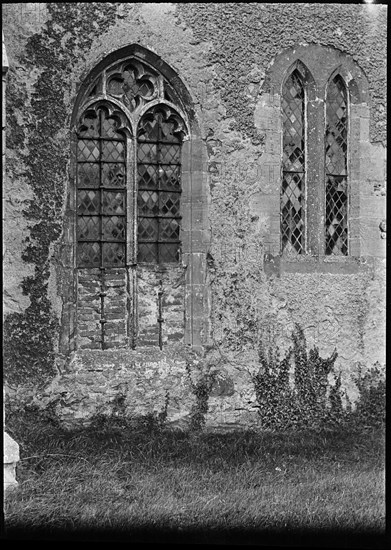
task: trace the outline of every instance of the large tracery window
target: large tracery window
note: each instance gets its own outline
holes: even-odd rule
[[[347,111],[347,94],[346,87],[341,77],[338,75],[328,84],[326,103],[325,161],[326,185],[325,223],[326,255],[348,255],[348,202],[347,157],[347,132],[348,128]]]
[[[282,98],[283,140],[283,174],[281,194],[281,228],[282,250],[289,246],[300,253],[304,250],[305,182],[305,93],[302,73],[296,68],[286,80],[283,87]]]
[[[161,349],[165,338],[182,338],[184,313],[170,312],[171,327],[163,316],[181,303],[184,308],[184,280],[181,250],[181,227],[182,219],[181,202],[182,184],[181,180],[182,144],[187,132],[185,119],[178,96],[167,80],[152,67],[136,58],[115,63],[103,70],[88,87],[79,108],[76,127],[76,249],[78,330],[79,347],[105,349],[115,347],[135,347],[139,345],[158,345]]]

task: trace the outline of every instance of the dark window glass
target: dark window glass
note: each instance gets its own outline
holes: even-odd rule
[[[117,131],[118,122],[115,118],[107,115],[106,110],[100,108],[95,111],[90,110],[83,118],[78,133],[77,178],[77,211],[78,215],[77,228],[78,245],[77,250],[77,263],[79,267],[114,267],[125,266],[126,216],[126,173],[125,154],[126,144],[125,137]]]
[[[326,184],[325,235],[325,255],[348,255],[348,192],[347,169],[347,94],[346,87],[341,77],[337,75],[329,84],[327,92],[326,107],[325,158]]]
[[[181,133],[176,132],[177,122],[169,113],[160,108],[155,108],[147,113],[140,122],[138,134],[138,153],[137,157],[138,189],[138,261],[150,263],[178,262],[180,258],[180,227],[181,217],[180,210],[181,188]]]
[[[281,194],[281,227],[282,249],[292,248],[298,253],[302,253],[304,249],[305,185],[305,94],[303,80],[299,71],[295,69],[285,82],[283,89],[282,100],[283,135],[283,174]]]

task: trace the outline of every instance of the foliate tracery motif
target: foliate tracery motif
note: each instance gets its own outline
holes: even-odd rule
[[[140,62],[134,61],[120,64],[110,69],[105,75],[106,81],[106,90],[107,94],[120,99],[126,106],[132,112],[152,100],[157,98],[159,94],[159,78],[157,74],[153,72]]]
[[[170,310],[180,303],[184,306],[184,279],[181,264],[181,169],[182,143],[187,131],[181,110],[182,100],[163,75],[137,59],[129,58],[103,69],[91,83],[83,96],[76,124],[76,227],[77,231],[76,256],[78,335],[78,345],[83,348],[92,349],[146,345],[158,345],[162,349],[163,341],[182,338],[183,314]],[[170,311],[170,324],[163,325],[165,309]],[[143,315],[146,307],[150,313],[156,305],[156,317]],[[172,296],[166,304],[162,295]],[[154,281],[151,287],[144,281]]]
[[[180,242],[181,144],[186,132],[183,120],[170,102],[176,95],[164,77],[142,62],[128,59],[113,65],[102,72],[89,87],[86,96],[86,107],[80,118],[77,130],[78,146],[78,267],[103,267],[107,265],[123,266],[126,261],[126,242],[131,240],[133,251],[132,260],[147,263],[178,262],[180,257]],[[126,236],[126,227],[135,227],[128,224],[126,218],[133,210],[138,234]],[[137,186],[138,190],[134,202],[132,190]],[[145,113],[145,106],[153,101],[152,107]],[[127,152],[132,150],[131,158],[127,158]],[[127,208],[127,203],[132,202],[132,209]],[[132,138],[132,127],[137,134]]]
[[[281,227],[282,249],[292,248],[298,253],[302,253],[304,249],[304,208],[305,186],[305,93],[303,79],[297,67],[286,80],[283,88],[282,99],[283,141],[283,176],[281,194]]]
[[[125,107],[129,113],[136,114],[148,103],[155,100],[160,100],[172,102],[176,96],[175,92],[166,80],[157,72],[146,64],[134,59],[120,62],[115,64],[103,71],[90,86],[86,95],[87,100],[94,98],[102,98],[111,99],[117,101]]]
[[[325,227],[326,255],[348,255],[348,191],[347,168],[347,134],[348,130],[347,111],[347,91],[343,80],[338,74],[329,84],[327,92],[326,107],[325,158],[326,186],[326,206]]]

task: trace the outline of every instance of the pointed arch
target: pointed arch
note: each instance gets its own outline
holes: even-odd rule
[[[281,209],[272,220],[273,226],[281,228],[270,236],[270,244],[286,254],[291,251],[293,256],[285,259],[291,262],[296,254],[304,254],[316,257],[335,255],[360,256],[362,241],[360,234],[360,187],[363,152],[368,136],[368,122],[370,114],[368,83],[365,73],[351,56],[336,48],[313,44],[296,44],[278,54],[272,62],[262,88],[266,100],[272,111],[282,105],[277,131],[281,136],[278,149],[274,146],[275,138],[272,129],[266,128],[266,140],[270,139],[273,160],[277,165],[277,156],[280,167],[279,185],[274,187],[275,199],[279,196]],[[294,143],[289,150],[289,124],[284,124],[284,91],[290,75],[296,75],[299,82],[304,82],[305,98],[304,169],[298,171],[305,176],[305,190],[303,203],[301,177],[294,174],[287,161],[295,161],[295,157],[289,158],[296,150],[300,159],[300,151]],[[344,114],[333,124],[342,129],[338,134],[338,139],[334,139],[331,130],[326,128],[326,116],[330,117],[331,107],[327,107],[327,99],[330,95],[331,83],[337,84],[335,80],[345,83],[339,89],[346,91]],[[334,174],[331,159],[334,149],[344,163],[346,174]],[[304,228],[304,248],[300,242],[301,236],[299,224]],[[328,143],[326,155],[325,137]]]
[[[336,72],[329,80],[326,89],[325,116],[325,255],[348,255],[348,204],[349,200],[348,183],[348,117],[349,107],[347,86],[340,73]]]
[[[163,80],[165,85],[160,88],[160,99],[176,106],[191,127],[193,133],[199,133],[193,100],[186,86],[176,72],[159,56],[150,50],[138,44],[133,44],[114,51],[103,57],[89,70],[81,78],[81,84],[75,98],[71,118],[71,126],[73,126],[80,110],[81,104],[91,96],[107,95],[106,83],[101,78],[107,71],[109,82],[112,78],[122,81],[125,72],[131,73],[133,70],[133,75],[139,84],[146,83],[161,86]],[[150,92],[148,99],[152,101],[156,98]],[[160,82],[157,75],[161,76]],[[122,82],[118,82],[119,87]]]
[[[313,77],[311,72],[305,63],[298,57],[288,68],[283,74],[281,86],[284,86],[287,80],[292,74],[296,74],[297,76],[302,82],[305,89],[306,99],[311,101],[315,96],[315,87],[316,89],[315,81]]]
[[[307,93],[306,68],[298,59],[290,68],[282,85],[281,99],[283,144],[282,149],[283,158],[282,165],[282,181],[280,194],[281,208],[281,247],[282,251],[290,248],[301,254],[305,249],[305,202],[306,180],[306,109]]]
[[[190,95],[178,75],[159,56],[138,45],[132,45],[107,55],[86,73],[74,101],[71,118],[71,158],[68,208],[64,220],[64,238],[73,280],[63,312],[64,330],[61,339],[61,349],[64,354],[81,349],[135,348],[142,346],[157,346],[161,348],[173,341],[199,347],[208,326],[208,293],[206,287],[206,253],[209,236],[205,216],[198,213],[207,207],[207,177],[203,163],[203,146]],[[146,249],[151,243],[156,252],[148,255]],[[145,146],[156,155],[145,156]],[[151,134],[151,124],[156,126],[157,136]]]

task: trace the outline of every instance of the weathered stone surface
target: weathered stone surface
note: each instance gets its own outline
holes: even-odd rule
[[[115,412],[116,397],[123,396],[123,411],[127,416],[162,412],[169,392],[168,420],[185,427],[195,401],[187,370],[188,350],[198,350],[201,363],[207,348],[224,360],[211,366],[218,372],[207,412],[207,427],[256,425],[257,412],[251,375],[258,367],[257,344],[267,328],[273,328],[276,343],[285,351],[295,322],[300,322],[310,345],[317,345],[324,356],[338,347],[337,369],[341,371],[344,388],[353,400],[358,395],[353,379],[357,364],[385,363],[385,217],[385,84],[386,10],[384,6],[315,5],[271,4],[44,3],[4,5],[4,32],[9,62],[7,102],[6,176],[4,182],[4,219],[5,372],[8,398],[14,402],[34,400],[42,407],[53,401],[64,422],[87,421],[98,411]],[[106,273],[106,350],[101,351],[101,286],[99,273],[80,273],[79,282],[75,281],[73,248],[75,207],[72,112],[87,74],[106,56],[131,44],[140,45],[167,64],[187,91],[196,132],[183,146],[182,240],[184,251],[181,265],[161,273],[138,268],[137,293],[132,276]],[[318,79],[324,87],[337,60],[346,60],[366,77],[356,84],[361,91],[360,101],[353,89],[350,115],[350,257],[328,258],[316,253],[292,258],[280,256],[281,112],[280,86],[274,86],[300,49],[311,69],[322,71]],[[139,350],[128,336],[137,294]],[[309,231],[311,240],[321,239],[323,207],[320,198],[317,231]],[[322,126],[309,128],[311,139],[322,150]],[[311,192],[322,194],[316,185],[320,174],[311,173]],[[159,333],[159,290],[162,286],[163,319]],[[317,109],[325,94],[310,100],[310,109]]]
[[[19,460],[19,445],[5,432],[3,432],[3,447],[4,479],[4,493],[18,486],[16,479],[16,465]]]

